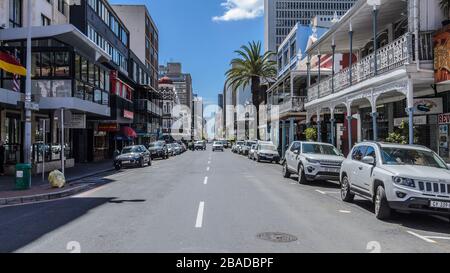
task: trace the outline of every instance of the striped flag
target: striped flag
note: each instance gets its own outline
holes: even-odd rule
[[[20,92],[20,83],[19,76],[18,74],[14,74],[13,77],[13,91],[18,92]],[[17,54],[17,49],[15,49],[14,56],[15,60],[19,63],[20,63],[20,59],[19,61]]]
[[[0,69],[2,69],[8,72],[13,74],[17,74],[22,76],[26,76],[26,69],[17,61],[15,57],[8,53],[0,51]]]

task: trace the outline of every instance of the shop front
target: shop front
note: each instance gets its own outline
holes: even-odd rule
[[[439,154],[442,157],[448,162],[450,162],[450,152],[449,154],[450,138],[449,130],[450,124],[450,25],[448,25],[436,32],[433,38],[434,40],[434,61],[435,83],[435,87],[436,93],[443,99],[443,110],[442,114],[439,114],[437,118],[437,134]]]

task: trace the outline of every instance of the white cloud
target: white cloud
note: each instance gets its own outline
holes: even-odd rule
[[[220,5],[225,8],[225,12],[222,16],[218,16],[212,17],[213,21],[235,21],[249,19],[253,19],[262,16],[264,13],[264,0],[227,0]]]

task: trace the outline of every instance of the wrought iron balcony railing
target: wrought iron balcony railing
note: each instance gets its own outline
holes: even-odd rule
[[[327,96],[333,93],[337,93],[353,85],[374,77],[376,75],[391,71],[409,62],[412,57],[411,44],[411,35],[407,33],[389,44],[377,50],[377,72],[375,75],[374,55],[373,53],[365,57],[352,65],[352,69],[351,80],[350,77],[349,68],[343,69],[334,75],[334,77],[329,77],[309,87],[308,92],[308,102]],[[333,88],[333,80],[334,82],[334,91]]]

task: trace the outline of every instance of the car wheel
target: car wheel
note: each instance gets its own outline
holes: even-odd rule
[[[260,158],[259,157],[258,155],[256,159],[257,162],[261,162]]]
[[[304,168],[303,165],[300,165],[298,169],[298,183],[304,185],[308,184],[308,179],[307,181],[306,176],[304,172]]]
[[[288,178],[290,177],[290,173],[287,166],[287,165],[286,161],[283,165],[283,176],[284,178]]]
[[[115,168],[118,172],[122,167],[120,163],[116,163],[118,164],[115,164]]]
[[[341,186],[341,199],[345,202],[352,202],[354,198],[354,194],[350,192],[350,185],[348,179],[349,178],[345,175],[342,179]]]
[[[381,220],[388,219],[390,218],[392,210],[389,206],[386,196],[385,190],[383,186],[379,185],[377,189],[375,199],[375,214],[376,218]]]
[[[141,167],[141,168],[145,166],[145,161],[142,157],[139,161],[139,167]]]
[[[153,159],[149,158],[148,166],[152,166],[152,160]]]

